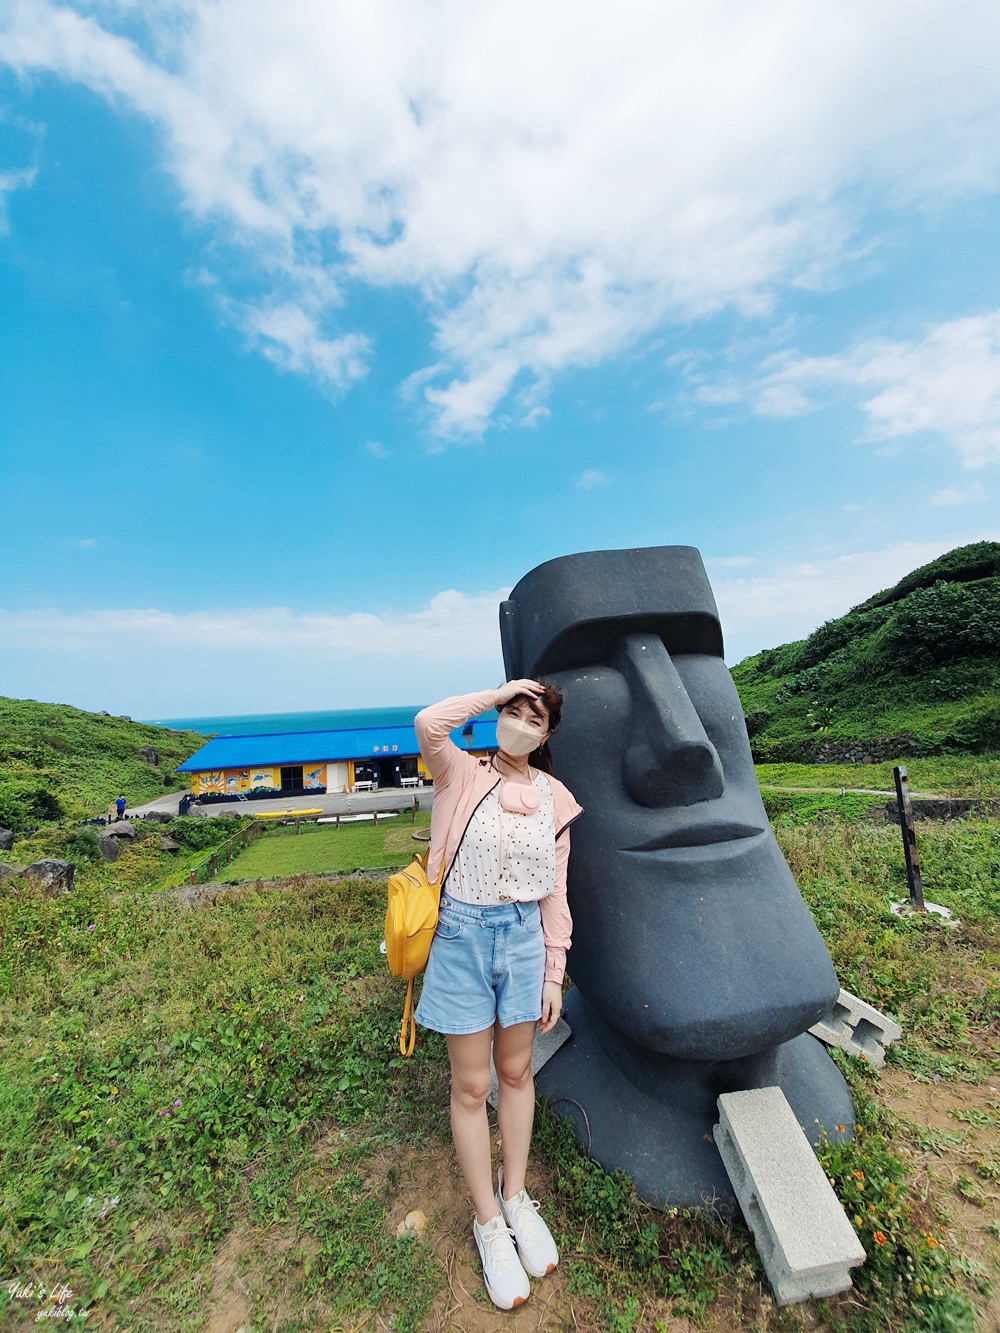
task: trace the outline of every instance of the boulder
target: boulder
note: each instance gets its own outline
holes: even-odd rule
[[[14,842],[14,832],[6,828],[0,828],[0,851],[10,850]]]
[[[167,811],[150,811],[145,814],[144,820],[161,823],[170,823],[176,816]]]
[[[72,891],[76,867],[74,863],[57,859],[42,859],[27,866],[20,872],[22,876],[35,878],[39,881],[49,896],[55,897],[59,893]]]
[[[128,715],[118,715],[118,719],[127,722],[132,722],[132,718]]]
[[[116,838],[123,838],[134,839],[136,835],[135,830],[131,823],[126,820],[121,820],[108,825],[106,829],[106,836],[110,836]]]
[[[104,859],[108,862],[113,862],[117,859],[119,842],[117,838],[110,836],[104,836],[99,839],[99,848]]]
[[[153,747],[149,746],[144,746],[140,748],[140,754],[144,761],[151,766],[156,767],[159,763],[159,759],[157,753]]]
[[[0,863],[0,885],[5,880],[12,877],[19,877],[21,873],[21,869],[5,863]]]
[[[159,840],[159,845],[160,849],[169,852],[176,852],[180,850],[180,844],[170,836],[162,833]]]

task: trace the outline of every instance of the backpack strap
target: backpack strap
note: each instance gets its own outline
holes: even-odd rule
[[[402,1019],[399,1032],[399,1045],[400,1053],[405,1057],[412,1056],[415,1044],[415,1021],[413,999],[413,978],[408,981]],[[409,1029],[407,1034],[407,1024]]]

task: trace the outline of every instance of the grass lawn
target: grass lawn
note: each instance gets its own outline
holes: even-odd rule
[[[370,821],[343,823],[339,826],[323,824],[278,825],[260,837],[220,870],[215,879],[219,882],[234,882],[260,878],[272,878],[302,873],[348,872],[367,868],[405,865],[416,851],[424,853],[427,843],[413,840],[413,832],[429,826],[430,814],[418,811],[415,823],[408,812],[391,818],[380,817],[377,825]]]
[[[927,896],[954,909],[962,925],[894,918],[886,904],[905,893],[897,829],[835,820],[776,823],[779,840],[825,938],[844,986],[900,1019],[906,1033],[882,1072],[838,1056],[854,1092],[861,1130],[853,1143],[819,1152],[870,1256],[849,1294],[778,1310],[743,1223],[654,1210],[638,1202],[627,1178],[609,1175],[576,1148],[565,1123],[539,1108],[530,1177],[564,1254],[558,1271],[535,1288],[523,1314],[503,1317],[485,1303],[449,1138],[445,1041],[421,1030],[413,1060],[401,1060],[395,1042],[403,995],[379,952],[385,900],[382,880],[302,874],[306,848],[355,847],[354,838],[410,834],[410,821],[276,834],[253,845],[295,851],[296,875],[267,885],[216,886],[196,909],[142,884],[150,847],[139,846],[56,900],[15,879],[0,898],[0,1263],[7,1278],[73,1290],[67,1306],[90,1312],[85,1326],[101,1330],[345,1330],[562,1329],[851,1333],[971,1332],[996,1326],[1000,1254],[996,1210],[1000,1165],[997,1059],[1000,823],[987,820],[920,826]],[[0,1288],[0,1325],[27,1330],[44,1302]],[[396,1238],[397,1225],[414,1208],[428,1217],[427,1239]]]
[[[968,797],[1000,797],[1000,754],[942,756],[896,760],[906,766],[911,792]],[[893,763],[878,764],[757,764],[756,769],[758,781],[762,786],[801,786],[830,788],[894,790]]]

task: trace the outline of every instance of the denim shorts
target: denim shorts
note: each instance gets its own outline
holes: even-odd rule
[[[538,901],[482,906],[459,901],[442,892],[438,924],[432,944],[415,1018],[423,1026],[451,1036],[489,1029],[498,1017],[501,1027],[540,1019],[546,953]]]

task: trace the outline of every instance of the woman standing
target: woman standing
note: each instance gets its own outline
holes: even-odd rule
[[[446,1034],[451,1068],[451,1125],[457,1157],[475,1209],[473,1228],[489,1297],[500,1309],[518,1307],[530,1294],[528,1275],[542,1277],[558,1265],[558,1250],[524,1183],[534,1117],[534,1087],[530,1064],[535,1027],[550,1031],[561,1013],[562,980],[573,927],[565,896],[570,824],[583,812],[571,794],[552,774],[546,742],[559,723],[563,697],[557,689],[536,680],[520,678],[494,690],[451,697],[416,714],[415,726],[422,756],[435,782],[427,876],[442,883],[440,913],[415,1018],[421,1025]],[[457,748],[448,733],[491,707],[498,709],[497,754],[480,760]],[[499,1086],[497,1115],[504,1156],[498,1186],[494,1191],[486,1101],[489,1086],[491,1045]]]

